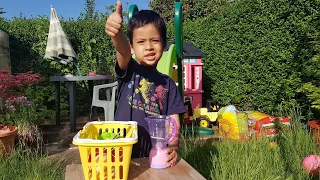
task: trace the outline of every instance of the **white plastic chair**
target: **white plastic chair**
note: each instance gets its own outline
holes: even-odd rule
[[[93,92],[92,103],[90,113],[90,122],[91,120],[93,107],[100,107],[104,108],[105,121],[113,121],[114,119],[115,104],[116,100],[115,101],[117,86],[118,85],[117,80],[116,82],[107,84],[93,86]],[[107,100],[100,100],[99,97],[99,90],[101,89],[105,89],[106,87],[106,96]],[[112,88],[112,92],[110,95],[110,91]]]

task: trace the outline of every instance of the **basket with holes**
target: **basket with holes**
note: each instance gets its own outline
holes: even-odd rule
[[[73,144],[78,146],[80,154],[83,172],[84,174],[85,180],[110,180],[108,179],[124,180],[128,179],[128,175],[129,171],[131,156],[133,144],[137,143],[138,139],[137,128],[137,122],[129,121],[93,121],[88,123],[74,136],[73,140]],[[115,134],[115,137],[107,140],[98,140],[98,137],[104,132],[106,132]]]

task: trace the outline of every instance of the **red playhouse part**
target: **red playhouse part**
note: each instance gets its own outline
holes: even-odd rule
[[[198,106],[198,107],[202,107],[202,95],[204,91],[202,89],[202,65],[203,67],[202,59],[198,57],[191,57],[183,60],[183,68],[184,94],[184,98],[188,97],[190,100],[192,111]],[[186,119],[184,124],[189,124],[193,122],[188,119]]]
[[[257,121],[256,122],[254,126],[254,130],[256,131],[256,135],[259,136],[264,135],[268,137],[275,136],[273,135],[279,134],[279,130],[275,127],[275,121],[278,120],[282,124],[290,126],[290,121],[288,117],[283,117],[269,116]]]

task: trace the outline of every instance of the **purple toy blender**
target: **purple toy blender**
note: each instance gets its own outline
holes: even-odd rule
[[[149,157],[149,167],[159,169],[163,168],[167,168],[167,159],[168,155],[165,151],[168,143],[169,143],[173,140],[176,135],[176,131],[177,127],[176,122],[174,119],[169,116],[157,115],[159,116],[150,116],[145,118],[148,124],[149,128],[149,132],[152,143],[152,149],[150,150]],[[168,137],[170,128],[171,124],[173,124],[173,128],[171,137]]]

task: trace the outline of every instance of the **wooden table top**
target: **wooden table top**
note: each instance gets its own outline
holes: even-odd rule
[[[180,179],[187,180],[205,180],[205,178],[199,173],[183,159],[180,159],[178,163],[174,166],[169,168],[161,169],[153,169],[148,166],[148,158],[139,158],[135,159],[132,159],[132,162],[130,166],[129,175],[129,180],[145,180],[149,179],[160,180],[182,180]],[[82,164],[69,164],[71,165],[67,165],[66,169],[65,180],[84,180],[82,168]],[[140,164],[138,165],[134,164],[136,163]]]
[[[89,76],[71,76],[73,75],[69,76],[67,75],[65,76],[56,76],[50,77],[50,81],[61,81],[59,82],[68,81],[75,81],[92,80],[111,80],[112,78],[112,76],[108,75]]]

